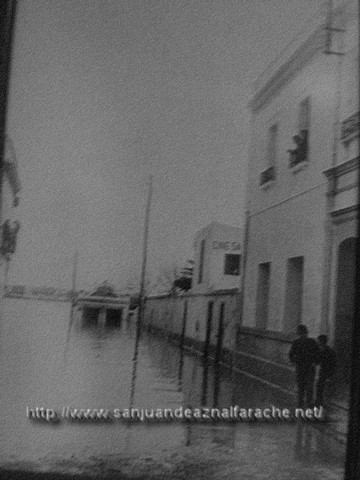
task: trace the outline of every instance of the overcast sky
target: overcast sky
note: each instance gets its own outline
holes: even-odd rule
[[[149,250],[149,272],[154,276],[162,269],[174,264],[182,265],[192,254],[193,237],[197,231],[213,220],[241,227],[244,217],[248,142],[250,131],[247,104],[250,98],[252,83],[265,67],[302,28],[319,13],[323,0],[19,0],[18,5],[7,131],[14,142],[22,184],[21,203],[17,210],[21,225],[18,249],[10,267],[9,284],[71,286],[72,261],[75,249],[79,251],[79,286],[88,287],[107,279],[121,286],[139,277],[148,174],[154,175]]]

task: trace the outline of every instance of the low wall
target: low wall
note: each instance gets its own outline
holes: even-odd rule
[[[174,341],[179,342],[211,357],[219,355],[218,360],[227,363],[231,362],[232,354],[235,347],[237,328],[241,303],[241,296],[239,292],[231,290],[207,294],[189,294],[178,296],[162,296],[150,297],[146,299],[144,315],[144,326],[148,329],[165,335]],[[209,316],[209,307],[210,303],[212,306]]]
[[[295,392],[295,375],[294,368],[289,361],[288,354],[294,337],[283,333],[267,331],[246,327],[239,327],[237,334],[237,344],[236,353],[234,357],[234,367],[258,378],[265,382],[291,393]]]
[[[294,336],[279,332],[265,331],[240,325],[241,297],[239,293],[227,292],[213,294],[193,294],[171,297],[151,297],[146,300],[144,315],[144,326],[149,330],[164,336],[174,342],[183,344],[199,353],[204,354],[207,336],[209,301],[213,304],[209,342],[206,353],[210,358],[216,359],[228,366],[244,373],[295,398],[296,387],[295,370],[289,360],[288,355]],[[332,398],[327,410],[333,420],[327,432],[342,442],[346,441],[347,406],[340,405],[336,398]],[[222,349],[219,355],[218,343],[221,304],[224,304]]]
[[[212,358],[216,358],[231,367],[243,372],[284,391],[293,394],[295,390],[295,380],[294,367],[289,363],[288,354],[293,337],[289,335],[240,326],[239,322],[241,309],[241,293],[232,291],[224,291],[215,293],[203,294],[190,294],[178,296],[163,296],[149,297],[146,301],[144,316],[144,326],[149,330],[165,336],[174,342],[180,343]],[[221,345],[221,353],[219,347],[219,333],[221,304],[223,304],[223,331]],[[210,324],[210,332],[208,332],[209,318],[209,302],[213,303]]]

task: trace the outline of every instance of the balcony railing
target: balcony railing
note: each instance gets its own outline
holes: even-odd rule
[[[273,166],[270,167],[260,173],[260,186],[261,186],[271,181],[274,181],[275,179],[275,167]]]
[[[290,155],[289,160],[289,168],[292,168],[303,162],[307,161],[308,157],[308,130],[301,130],[300,134],[294,136],[293,139],[297,146],[294,150],[288,150]]]

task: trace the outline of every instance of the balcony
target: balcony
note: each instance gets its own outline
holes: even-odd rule
[[[270,182],[274,182],[276,177],[275,172],[275,167],[273,166],[270,167],[260,173],[260,181],[259,183],[261,187],[264,187],[265,185],[269,185]]]
[[[289,154],[290,154],[289,159],[289,168],[295,171],[297,171],[307,164],[308,158],[308,130],[301,130],[301,132],[293,137],[293,140],[297,146],[294,150],[288,150]]]

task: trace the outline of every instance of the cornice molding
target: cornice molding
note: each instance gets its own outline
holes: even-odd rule
[[[337,224],[345,223],[347,222],[356,220],[358,216],[359,207],[360,206],[356,204],[354,205],[337,210],[331,212],[330,214],[333,220],[333,223],[339,225]]]
[[[324,51],[326,43],[326,34],[325,23],[319,19],[319,22],[306,32],[301,33],[297,40],[295,37],[291,43],[286,47],[287,53],[283,53],[283,59],[279,58],[266,68],[255,83],[255,92],[253,97],[248,106],[254,114],[264,107],[270,100],[278,94],[285,85],[289,83],[294,76],[309,63],[316,53]],[[357,6],[355,0],[346,0],[335,7],[332,13],[333,26],[337,28],[344,29],[347,23],[352,21],[356,22],[357,14]],[[301,41],[301,35],[303,38],[302,43],[297,43]]]
[[[333,167],[332,167],[324,171],[323,170],[323,174],[329,179],[334,178],[336,178],[347,173],[355,170],[359,167],[360,163],[360,158],[359,156]]]
[[[311,34],[307,40],[297,49],[292,54],[288,60],[269,77],[265,84],[254,96],[250,103],[250,107],[253,113],[257,113],[262,108],[276,95],[277,95],[284,86],[289,83],[292,78],[311,61],[317,52],[321,51],[325,43],[325,33],[323,26],[322,26]]]

